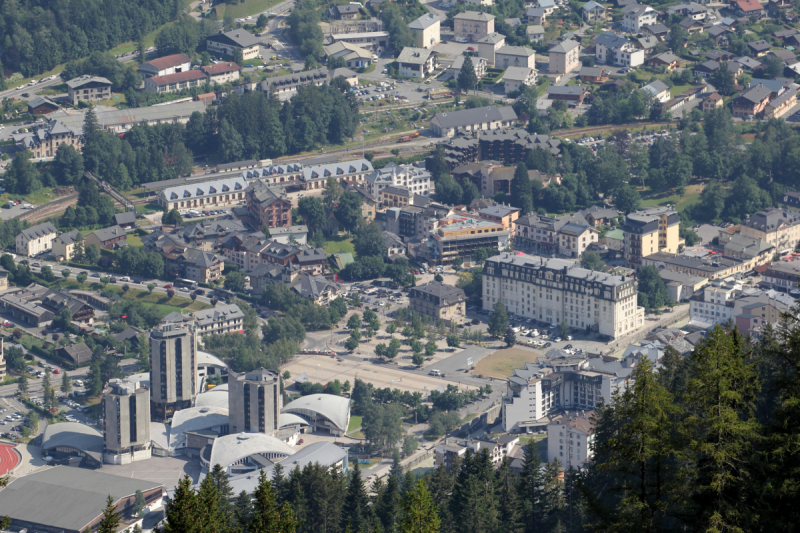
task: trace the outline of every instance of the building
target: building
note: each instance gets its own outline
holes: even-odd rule
[[[327,13],[330,19],[335,20],[355,20],[360,16],[361,4],[350,3],[348,4],[331,5],[327,11]]]
[[[68,101],[73,105],[77,105],[81,102],[88,103],[107,100],[111,97],[111,88],[112,84],[108,79],[98,76],[84,75],[65,82],[68,89]]]
[[[28,106],[28,113],[35,116],[45,115],[56,111],[61,108],[57,104],[47,97],[37,96],[29,100],[27,104]]]
[[[661,43],[667,40],[670,31],[668,27],[663,24],[659,23],[655,24],[646,26],[642,29],[642,34],[646,36],[652,36],[657,38]]]
[[[771,99],[766,106],[763,112],[766,118],[779,118],[794,108],[797,103],[797,90],[788,90],[776,98]]]
[[[622,25],[624,30],[633,33],[640,33],[645,26],[656,24],[658,12],[649,6],[637,4],[630,4],[623,7],[623,20]]]
[[[104,462],[111,464],[128,464],[134,461],[149,459],[151,455],[150,399],[148,390],[135,381],[112,379],[103,393],[104,443]]]
[[[654,101],[664,103],[670,100],[671,96],[670,88],[661,80],[656,79],[642,88],[647,94],[651,95]]]
[[[238,306],[234,304],[220,305],[213,308],[193,313],[197,335],[201,338],[206,335],[219,334],[239,333],[243,332],[243,326],[244,314]]]
[[[668,69],[670,71],[674,71],[679,65],[679,58],[670,52],[664,52],[666,53],[659,54],[652,57],[647,60],[647,65],[656,68],[660,67]]]
[[[417,250],[417,254],[432,264],[450,264],[458,257],[465,261],[470,261],[475,252],[480,249],[499,250],[507,248],[511,241],[511,232],[501,223],[460,214],[453,214],[439,220],[439,226]]]
[[[329,432],[332,436],[343,436],[348,428],[350,417],[350,399],[327,394],[313,394],[311,395],[303,396],[289,403],[280,410],[281,414],[294,414],[303,419],[316,431],[320,430]]]
[[[489,65],[495,65],[495,55],[497,50],[505,46],[505,36],[497,32],[493,32],[488,34],[488,35],[477,41],[479,57],[486,59]]]
[[[717,255],[710,255],[703,257],[693,257],[662,252],[657,252],[643,258],[641,264],[645,266],[652,265],[660,269],[666,269],[694,276],[706,278],[710,280],[723,279],[733,275],[746,272],[750,269],[744,261]]]
[[[800,288],[800,264],[793,261],[777,261],[767,266],[766,270],[762,274],[762,279],[761,286],[768,288],[775,289],[791,293],[796,297]]]
[[[547,88],[547,98],[554,101],[561,100],[574,103],[577,105],[581,104],[586,96],[587,92],[586,87],[576,86],[554,86],[552,85]]]
[[[461,110],[452,112],[438,113],[432,118],[430,123],[432,131],[437,137],[450,137],[462,132],[472,132],[492,130],[510,127],[516,123],[517,116],[511,106],[499,107],[494,105],[485,107]]]
[[[723,99],[719,93],[715,92],[703,98],[702,109],[703,113],[712,111],[718,108],[723,107]]]
[[[320,86],[324,83],[329,82],[331,78],[330,71],[326,68],[320,68],[290,74],[268,77],[256,85],[256,90],[260,91],[266,94],[275,94],[284,99],[288,99],[292,93],[296,92],[299,86],[311,85]]]
[[[526,67],[508,67],[503,75],[504,91],[506,95],[516,91],[521,91],[524,87],[535,85],[537,78],[537,73],[534,69]]]
[[[223,260],[220,256],[199,249],[176,246],[162,252],[166,261],[165,271],[170,275],[207,284],[222,279],[222,272],[224,265]]]
[[[466,295],[462,289],[434,281],[424,285],[412,287],[409,292],[409,310],[428,316],[436,320],[442,320],[447,324],[458,324],[464,322],[466,303]]]
[[[778,204],[783,207],[783,208],[796,213],[800,213],[800,193],[792,191],[786,191],[781,199],[778,200]]]
[[[800,240],[800,214],[778,208],[771,208],[751,215],[741,225],[741,235],[763,240],[774,246],[778,253],[783,253],[794,250]]]
[[[544,37],[545,31],[542,25],[538,24],[531,24],[526,27],[526,35],[530,42],[535,43],[540,42]]]
[[[127,245],[126,238],[127,234],[125,230],[119,226],[113,226],[103,229],[94,231],[88,234],[85,239],[85,245],[88,246],[94,244],[102,249],[111,250],[117,249]]]
[[[201,86],[208,82],[208,76],[201,70],[190,70],[182,72],[160,76],[149,77],[144,80],[144,86],[145,90],[155,93],[169,93]]]
[[[515,222],[519,217],[519,208],[503,205],[495,205],[480,209],[477,213],[478,216],[485,219],[500,223],[502,224],[504,228],[510,231],[512,236],[514,235],[516,228]]]
[[[659,274],[666,284],[670,300],[677,302],[686,301],[697,291],[708,284],[708,279],[698,276],[694,276],[671,270],[664,269],[659,271]]]
[[[549,73],[563,74],[580,67],[581,63],[579,57],[581,48],[579,42],[572,40],[566,40],[550,48],[549,53]]]
[[[525,18],[529,24],[538,25],[545,25],[547,18],[547,12],[544,8],[532,7],[526,10]]]
[[[233,58],[236,50],[240,51],[244,60],[256,59],[258,56],[260,42],[255,36],[243,29],[237,29],[227,32],[223,32],[206,37],[206,48],[209,53]]]
[[[58,234],[56,229],[51,222],[47,222],[22,230],[16,237],[16,253],[20,255],[32,257],[46,252],[52,250],[54,241]]]
[[[500,254],[487,260],[483,272],[483,309],[492,311],[498,301],[502,301],[509,312],[524,317],[551,324],[567,323],[570,327],[583,330],[591,329],[608,338],[615,338],[629,334],[644,325],[644,309],[637,306],[637,281],[633,278],[603,273],[581,268],[573,261],[561,259],[549,259],[517,253]]]
[[[496,129],[481,133],[478,142],[479,149],[475,159],[498,161],[505,165],[514,165],[526,159],[531,150],[538,148],[545,150],[557,157],[560,153],[560,140],[545,135],[535,134],[529,134],[519,129]],[[529,173],[530,179],[537,179],[545,188],[553,178],[560,183],[560,176],[540,174],[537,170],[535,174]],[[497,191],[495,179],[495,188],[487,187],[488,181],[480,188],[485,196],[489,196]],[[509,174],[503,178],[509,182],[513,177],[513,168]],[[510,192],[510,188],[506,187],[504,192]],[[481,171],[482,176],[486,176],[485,172]]]
[[[551,255],[556,254],[572,257],[581,257],[590,245],[598,242],[599,232],[583,217],[579,215],[566,215],[559,217],[551,217],[543,215],[531,214],[517,219],[514,247],[518,250]]]
[[[768,87],[759,84],[736,97],[732,101],[732,113],[735,116],[748,117],[754,117],[765,111],[770,99],[772,92]]]
[[[253,227],[291,227],[291,213],[292,205],[284,189],[279,187],[271,187],[260,181],[253,181],[247,187],[245,191],[246,204]]]
[[[645,209],[628,214],[622,227],[625,235],[624,246],[624,258],[631,263],[640,263],[643,258],[655,253],[662,252],[673,254],[678,253],[679,243],[679,218],[677,212],[669,207],[654,207]]]
[[[474,71],[478,80],[482,79],[486,74],[488,64],[488,60],[482,57],[473,57],[469,59],[473,66]],[[457,81],[461,73],[464,63],[468,56],[459,55],[455,60],[451,66],[447,68],[447,73],[451,75],[453,79]]]
[[[595,57],[598,62],[618,66],[635,67],[644,64],[644,50],[638,50],[634,44],[622,35],[608,32],[598,35],[595,41]]]
[[[78,533],[96,530],[102,520],[107,497],[111,496],[112,504],[123,525],[134,509],[135,496],[140,490],[148,506],[160,503],[164,495],[164,490],[160,484],[91,470],[79,470],[63,466],[52,468],[41,469],[28,475],[14,478],[2,492],[3,496],[0,500],[0,513],[10,518],[12,527],[16,530],[41,531],[57,531],[67,533]]]
[[[330,163],[307,166],[303,168],[297,163],[295,167],[299,173],[300,187],[306,190],[324,189],[327,183],[328,178],[334,177],[343,185],[347,183],[355,185],[365,184],[366,177],[373,169],[371,162],[365,159],[357,159],[335,163]],[[281,173],[276,176],[267,176],[265,171],[261,176],[261,181],[271,185],[276,184]],[[282,178],[280,182],[285,183]]]
[[[75,246],[81,236],[80,230],[74,230],[58,236],[52,242],[52,252],[58,261],[71,261],[72,258],[75,252]]]
[[[763,291],[757,294],[748,295],[737,299],[734,304],[734,321],[741,334],[757,336],[766,325],[780,323],[783,314],[792,312],[796,304],[795,298],[781,292],[771,291]]]
[[[510,67],[522,67],[534,69],[536,65],[535,58],[535,51],[529,48],[522,46],[504,46],[496,50],[495,57],[495,67],[504,69]]]
[[[144,63],[139,66],[139,72],[143,78],[158,76],[163,76],[183,72],[191,69],[191,59],[187,56],[183,54],[174,54],[162,57]]]
[[[92,355],[91,349],[84,343],[78,343],[80,344],[69,345],[60,347],[55,351],[55,355],[66,361],[68,361],[76,365],[80,365],[87,362],[91,361]]]
[[[203,66],[199,69],[207,76],[207,82],[212,85],[220,85],[238,80],[240,77],[241,67],[237,63],[231,62],[220,62]]]
[[[82,125],[68,126],[56,119],[51,119],[45,125],[34,128],[32,132],[11,135],[20,150],[29,150],[35,159],[48,159],[54,157],[60,145],[64,144],[71,145],[77,151],[81,151],[84,144]]]
[[[276,242],[287,244],[291,242],[301,245],[307,244],[307,239],[309,230],[307,226],[303,225],[297,225],[295,226],[275,228],[270,230],[270,239]]]
[[[610,225],[612,220],[617,219],[620,214],[617,210],[609,207],[597,205],[594,205],[580,212],[591,226]]]
[[[453,19],[455,40],[462,42],[476,42],[482,39],[491,33],[495,31],[494,26],[495,16],[487,13],[483,13],[472,11],[467,11],[456,15]]]
[[[588,22],[597,22],[606,20],[606,8],[593,0],[591,0],[582,6],[581,11],[583,19]]]
[[[397,58],[397,62],[399,66],[399,73],[402,77],[423,79],[432,74],[438,65],[437,61],[438,53],[434,51],[425,48],[405,47]]]
[[[389,37],[388,31],[373,31],[371,32],[345,33],[331,34],[330,36],[333,42],[348,42],[370,50],[376,50],[386,48]]]
[[[414,47],[421,48],[428,48],[437,44],[441,41],[440,34],[440,27],[441,19],[431,13],[427,13],[409,24],[409,27],[414,35],[415,39]]]
[[[739,17],[746,17],[752,19],[759,19],[763,17],[765,13],[764,5],[756,0],[735,0],[731,2],[731,7],[734,13]]]
[[[396,189],[402,188],[412,195],[429,196],[431,188],[431,175],[429,171],[415,166],[390,163],[383,168],[372,172],[366,176],[365,188],[367,193],[378,200],[380,206],[392,207],[392,200],[384,197],[384,192],[389,186],[395,189],[395,195],[399,193]]]
[[[182,323],[167,323],[156,326],[150,333],[150,397],[152,418],[157,421],[168,422],[175,412],[192,406],[197,390],[197,356],[195,327],[190,320]]]
[[[234,433],[262,433],[273,436],[278,433],[280,414],[283,407],[283,399],[279,374],[262,368],[254,371],[239,374],[229,373],[228,387],[229,407],[229,432]]]
[[[356,45],[349,43],[340,41],[324,47],[325,55],[329,58],[342,58],[348,67],[352,69],[366,68],[372,64],[372,53]]]
[[[775,251],[775,247],[763,240],[745,236],[740,234],[734,234],[724,243],[723,252],[723,256],[743,261],[748,269],[755,268],[771,261]],[[723,233],[721,231],[720,236],[720,244],[722,244],[722,237]]]
[[[582,67],[579,72],[579,78],[581,81],[593,83],[605,83],[608,79],[608,72],[601,67]]]
[[[580,469],[586,466],[593,456],[594,442],[595,435],[593,417],[593,412],[583,412],[579,415],[564,415],[550,422],[547,427],[548,453],[548,461],[553,461],[557,459],[564,470],[575,469]]]

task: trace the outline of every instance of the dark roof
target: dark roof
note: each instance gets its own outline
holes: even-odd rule
[[[142,64],[139,69],[150,67],[154,70],[158,71],[181,65],[185,63],[191,63],[191,59],[187,56],[183,54],[174,54],[162,57],[161,57]]]
[[[31,239],[35,239],[48,234],[55,233],[57,234],[57,231],[53,224],[49,222],[45,222],[45,223],[37,225],[21,231],[21,234],[30,240]]]
[[[582,95],[586,90],[584,87],[576,86],[548,86],[548,94],[567,95]]]
[[[97,237],[100,242],[105,242],[127,236],[124,229],[117,225],[110,227],[94,231],[89,235],[93,234]]]
[[[241,67],[237,63],[231,62],[221,62],[219,63],[202,66],[201,70],[210,76],[213,76],[227,73],[241,70]]]
[[[231,31],[212,35],[207,37],[207,40],[226,43],[227,44],[234,44],[242,48],[247,48],[258,44],[259,42],[258,38],[243,29],[237,29]]]
[[[119,213],[115,214],[114,219],[115,223],[119,226],[126,224],[134,224],[136,220],[136,216],[134,212],[129,211],[127,212]]]
[[[457,287],[434,281],[424,285],[413,287],[409,293],[409,298],[417,298],[426,295],[437,297],[440,299],[442,304],[447,305],[453,304],[466,299],[464,291]]]
[[[747,43],[750,48],[757,52],[767,51],[771,48],[771,44],[763,39],[761,40],[752,41]]]
[[[744,99],[754,103],[760,102],[766,98],[769,98],[772,92],[769,88],[760,84],[739,95],[736,99]]]
[[[446,113],[437,113],[430,122],[436,121],[441,128],[452,128],[481,123],[488,121],[503,121],[516,120],[517,116],[511,106],[497,107],[499,106],[491,106],[469,109]]]
[[[66,346],[59,348],[59,355],[62,357],[66,356],[67,357],[77,364],[81,364],[90,360],[92,356],[92,352],[85,343],[80,343],[74,345]]]

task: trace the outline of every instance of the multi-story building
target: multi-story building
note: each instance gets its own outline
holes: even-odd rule
[[[434,281],[427,284],[410,288],[409,296],[409,310],[443,321],[448,324],[463,322],[465,316],[466,296],[462,289]]]
[[[156,76],[163,76],[183,72],[191,69],[191,59],[187,56],[183,54],[173,54],[168,56],[160,57],[148,62],[144,63],[139,66],[139,72],[144,79]]]
[[[496,205],[484,208],[478,211],[476,214],[482,218],[496,222],[501,223],[506,230],[510,231],[512,239],[516,230],[516,226],[515,222],[518,221],[520,209],[514,207],[503,205]]]
[[[166,261],[165,270],[169,275],[208,284],[221,279],[224,266],[224,262],[221,257],[213,253],[191,248],[177,246],[170,248],[165,248],[163,252]]]
[[[566,40],[552,47],[549,51],[549,73],[564,74],[580,67],[580,63],[579,56],[581,48],[580,44],[576,41],[572,40]]]
[[[127,380],[111,379],[103,395],[104,445],[104,462],[111,464],[128,464],[134,461],[149,459],[151,455],[150,408],[150,392],[138,382]]]
[[[754,117],[764,111],[771,98],[772,91],[769,88],[759,84],[744,92],[739,95],[732,100],[732,115],[737,116]]]
[[[34,256],[52,250],[54,241],[58,234],[56,229],[51,222],[47,222],[22,230],[16,237],[16,253],[25,256]]]
[[[496,68],[523,67],[534,69],[536,65],[535,58],[535,51],[529,48],[522,46],[505,46],[496,50],[495,55],[495,64]]]
[[[593,455],[593,445],[595,436],[594,423],[592,417],[593,413],[584,411],[579,415],[565,415],[554,420],[547,426],[548,454],[547,460],[551,462],[557,459],[564,470],[579,469],[585,466],[591,459]]]
[[[170,420],[175,412],[192,406],[197,393],[197,364],[196,333],[193,321],[187,317],[187,321],[180,323],[164,323],[153,328],[150,334],[150,391],[151,413],[153,420],[165,422]]]
[[[494,31],[494,24],[495,16],[487,13],[481,13],[473,11],[468,11],[455,15],[453,19],[454,27],[454,33],[456,41],[465,42],[474,42],[478,41]]]
[[[241,66],[233,62],[219,62],[219,63],[202,66],[200,70],[207,76],[207,82],[213,86],[216,84],[220,85],[238,80],[240,78]]]
[[[11,135],[17,146],[23,150],[29,150],[35,159],[47,159],[55,157],[58,149],[62,144],[70,145],[77,151],[81,151],[85,143],[83,138],[82,127],[74,126],[67,126],[58,120],[53,119],[43,126],[37,127],[31,132]]]
[[[116,249],[127,244],[126,241],[127,234],[125,230],[119,226],[113,226],[91,232],[86,235],[85,242],[86,246],[94,244],[102,249],[111,250]]]
[[[508,67],[503,75],[504,91],[506,95],[515,91],[520,91],[527,87],[535,85],[537,78],[537,71],[531,68],[523,67]]]
[[[147,91],[160,94],[164,94],[197,87],[201,87],[208,82],[208,76],[201,70],[188,70],[182,72],[160,76],[149,77],[144,80],[144,87]]]
[[[292,204],[284,189],[279,187],[272,187],[260,181],[254,181],[249,184],[245,191],[245,197],[247,208],[252,224],[257,227],[288,227],[292,225],[291,218]]]
[[[440,220],[438,229],[431,233],[430,237],[417,250],[418,254],[433,264],[450,264],[458,257],[465,261],[471,260],[474,253],[480,249],[501,250],[507,248],[510,243],[510,231],[505,228],[502,223],[476,218],[466,215],[454,214]]]
[[[581,257],[588,247],[593,243],[597,243],[599,238],[599,231],[592,226],[580,215],[566,215],[559,217],[552,217],[541,215],[531,214],[517,219],[514,248],[522,251],[552,255],[556,254],[571,257]]]
[[[441,19],[433,14],[429,13],[420,17],[408,25],[414,35],[415,39],[415,47],[420,48],[428,48],[440,43],[440,27]]]
[[[492,311],[498,301],[502,301],[508,311],[520,316],[551,324],[567,323],[572,328],[594,330],[608,338],[617,338],[631,333],[644,324],[644,308],[637,306],[637,283],[634,278],[597,272],[579,267],[575,262],[562,259],[549,259],[517,253],[502,253],[487,260],[483,272],[483,309]]]
[[[431,129],[436,136],[441,137],[453,136],[459,133],[472,133],[511,127],[516,123],[517,115],[511,106],[489,106],[444,113],[437,113],[430,121]]]
[[[742,334],[758,336],[761,330],[768,324],[776,324],[781,321],[783,314],[792,311],[796,304],[795,298],[782,292],[772,291],[764,291],[757,294],[747,295],[736,300],[734,304],[734,322]]]
[[[372,172],[366,175],[365,184],[367,193],[378,200],[379,205],[389,205],[384,203],[382,196],[383,191],[388,187],[401,187],[406,189],[412,194],[423,196],[429,196],[431,187],[431,175],[429,171],[412,165],[402,165],[394,163],[393,162],[381,169]]]
[[[631,213],[626,216],[625,222],[622,228],[624,233],[624,258],[631,263],[640,264],[643,258],[655,253],[663,252],[674,254],[678,252],[680,243],[679,230],[679,217],[676,211],[670,207],[653,207]]]
[[[480,57],[474,57],[469,59],[473,66],[474,71],[478,80],[482,79],[486,74],[488,63],[487,59]],[[447,73],[451,75],[453,79],[457,81],[463,68],[465,62],[469,56],[459,55],[455,60],[451,66],[447,68]]]
[[[636,46],[624,36],[610,32],[597,35],[595,42],[596,49],[595,54],[596,60],[601,63],[622,66],[634,67],[643,64],[645,55],[644,50],[637,50]]]
[[[701,290],[690,297],[690,321],[695,325],[699,325],[703,327],[709,327],[715,324],[723,324],[734,318],[734,302],[742,293],[742,285],[738,283],[731,283],[720,280],[707,285]]]
[[[372,64],[372,53],[365,49],[350,43],[340,41],[324,47],[325,55],[329,58],[342,58],[345,62],[346,66],[352,69],[367,68]]]
[[[437,61],[438,55],[436,51],[424,48],[409,47],[405,47],[396,60],[399,66],[399,74],[404,77],[411,78],[423,79],[432,74],[438,65]]]
[[[88,75],[84,75],[73,79],[66,82],[68,90],[68,100],[73,105],[77,105],[81,102],[87,103],[108,100],[111,96],[111,90],[112,82],[105,78],[97,76]]]
[[[658,12],[649,6],[637,4],[629,4],[623,7],[623,20],[622,24],[624,30],[633,33],[640,33],[643,27],[657,23]]]
[[[374,170],[370,161],[363,159],[358,159],[334,163],[330,163],[306,166],[300,170],[300,177],[301,187],[306,190],[324,189],[330,177],[334,177],[342,184],[346,183],[358,185],[364,183],[368,174]]]
[[[606,21],[606,7],[592,0],[583,6],[581,10],[583,19],[589,22]]]
[[[747,262],[737,259],[716,255],[708,255],[704,257],[693,257],[662,252],[658,252],[643,258],[641,262],[642,266],[655,266],[660,270],[665,269],[683,273],[688,275],[702,277],[710,280],[721,279],[750,270]]]
[[[497,50],[505,46],[505,36],[496,32],[492,32],[483,38],[477,41],[479,53],[478,52],[479,57],[486,59],[489,65],[495,65],[495,55]]]
[[[262,433],[274,436],[277,432],[280,424],[280,414],[283,404],[279,374],[262,368],[254,371],[237,374],[230,372],[228,382],[229,427],[230,433]]]
[[[179,209],[204,208],[209,207],[213,208],[237,204],[245,200],[245,190],[248,186],[248,181],[242,177],[231,177],[218,180],[166,188],[160,191],[157,196],[157,202],[165,210]]]
[[[233,58],[236,50],[241,51],[242,59],[247,60],[258,58],[260,41],[253,35],[243,29],[236,29],[228,32],[222,32],[206,37],[206,47],[209,53],[216,54]]]
[[[756,213],[748,217],[741,225],[741,234],[745,236],[763,240],[774,246],[777,252],[781,253],[794,250],[800,240],[800,215],[794,212],[783,210],[779,208],[771,208]]]
[[[795,296],[800,296],[800,263],[792,261],[777,261],[770,264],[762,274],[761,286],[792,293]]]
[[[202,338],[203,335],[220,334],[226,334],[239,332],[243,332],[243,324],[244,314],[238,306],[234,304],[227,305],[219,305],[213,308],[193,313],[197,335]]]

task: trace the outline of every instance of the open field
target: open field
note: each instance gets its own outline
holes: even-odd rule
[[[499,350],[480,360],[477,364],[473,372],[475,375],[492,376],[497,378],[504,379],[511,375],[514,368],[523,368],[525,362],[534,362],[534,357],[543,355],[541,353],[526,349],[514,347]]]
[[[335,238],[327,240],[323,248],[326,254],[339,253],[352,253],[355,257],[355,252],[354,247],[350,239],[348,239],[343,236],[339,236]]]
[[[678,212],[682,211],[699,201],[700,195],[706,184],[693,184],[687,186],[685,192],[682,196],[670,191],[666,193],[661,193],[645,198],[641,202],[641,207],[645,207],[660,206],[668,204],[673,204]]]
[[[225,15],[229,15],[235,18],[239,18],[260,13],[267,10],[281,1],[279,0],[246,0],[240,4],[235,5],[225,4],[218,4],[215,8],[217,11],[218,20],[222,20]],[[255,24],[256,20],[254,19],[247,22]]]

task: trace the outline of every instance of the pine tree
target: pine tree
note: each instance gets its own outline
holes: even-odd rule
[[[379,496],[379,499],[376,505],[376,515],[380,519],[384,533],[395,533],[399,525],[401,496],[400,491],[400,473],[395,473],[395,465],[402,470],[399,464],[399,454],[395,454],[397,462],[393,465],[390,474],[387,478],[385,486]]]
[[[518,485],[516,476],[510,467],[510,463],[508,457],[504,457],[496,473],[496,480],[495,482],[499,521],[498,533],[517,533],[521,531],[522,527],[520,521],[520,507],[517,493]]]
[[[283,467],[280,463],[276,463],[273,468],[272,486],[276,496],[276,500],[279,504],[285,502],[287,497],[288,481],[284,473]]]
[[[544,483],[544,478],[541,471],[541,460],[534,441],[530,441],[525,447],[525,456],[519,482],[519,497],[522,504],[521,509],[522,522],[524,526],[523,531],[527,533],[539,533],[540,525],[544,515],[542,508]]]
[[[585,525],[587,520],[587,509],[586,500],[581,488],[585,485],[582,472],[571,467],[564,472],[564,494],[565,504],[564,508],[560,514],[560,522],[564,527],[567,533],[583,533],[586,529]]]
[[[342,527],[346,529],[348,528],[355,532],[362,531],[368,531],[373,521],[373,519],[369,504],[369,498],[357,462],[350,474],[344,505],[342,516]]]
[[[471,450],[467,450],[463,463],[457,475],[450,506],[456,528],[459,533],[479,533],[487,531],[494,531],[498,523],[497,509],[494,494],[494,476],[488,452],[484,447],[477,455],[473,455]]]
[[[224,516],[225,522],[231,527],[235,519],[231,501],[234,495],[233,491],[229,483],[227,474],[220,464],[216,464],[208,475],[212,481],[218,494],[218,503],[220,513]]]
[[[252,498],[246,491],[242,490],[236,498],[234,504],[234,514],[238,525],[243,531],[249,525],[253,512]]]
[[[692,497],[696,505],[695,528],[710,531],[752,531],[760,511],[751,505],[756,500],[750,485],[755,468],[753,456],[761,428],[754,416],[755,400],[759,385],[754,365],[747,363],[748,353],[745,339],[736,328],[728,332],[718,325],[695,347],[692,358],[690,374],[685,401],[687,413],[686,426],[694,461],[687,469],[687,473],[692,475]]]
[[[533,195],[532,186],[527,167],[524,163],[519,163],[516,167],[514,175],[510,185],[511,196],[513,205],[521,209],[521,216],[533,211]]]
[[[502,337],[505,333],[509,325],[508,315],[502,301],[498,300],[490,317],[488,328],[488,333],[496,337]]]
[[[400,531],[403,533],[439,533],[441,522],[434,502],[424,480],[420,479],[414,488],[407,492],[403,500],[404,516]]]
[[[278,505],[275,498],[275,493],[270,482],[267,478],[265,471],[260,470],[258,487],[254,493],[254,512],[248,529],[250,533],[294,533],[300,524],[290,505],[286,503]]]
[[[108,494],[106,502],[106,506],[103,511],[103,516],[97,528],[97,533],[116,533],[120,522],[119,516],[117,514],[113,498]]]
[[[443,464],[436,468],[428,478],[428,486],[434,503],[439,512],[439,516],[441,520],[441,530],[448,533],[455,531],[455,525],[449,507],[449,500],[454,488],[455,478],[453,473],[460,470],[461,460],[457,456],[454,461],[452,470],[448,468]]]
[[[475,71],[474,66],[470,57],[466,56],[464,59],[457,81],[459,88],[466,91],[477,89],[478,82],[478,78]]]
[[[205,476],[197,493],[197,518],[195,528],[198,533],[215,533],[227,531],[227,520],[220,507],[220,495],[217,489],[214,477],[210,474]]]
[[[196,492],[192,488],[192,482],[188,475],[185,475],[179,482],[174,494],[167,507],[165,515],[166,523],[164,527],[164,533],[194,533],[198,531],[197,527],[198,513],[198,501]]]
[[[661,360],[661,366],[657,376],[657,380],[667,391],[676,396],[680,396],[685,392],[686,384],[688,377],[688,363],[673,346],[667,346],[664,350],[664,354]]]

